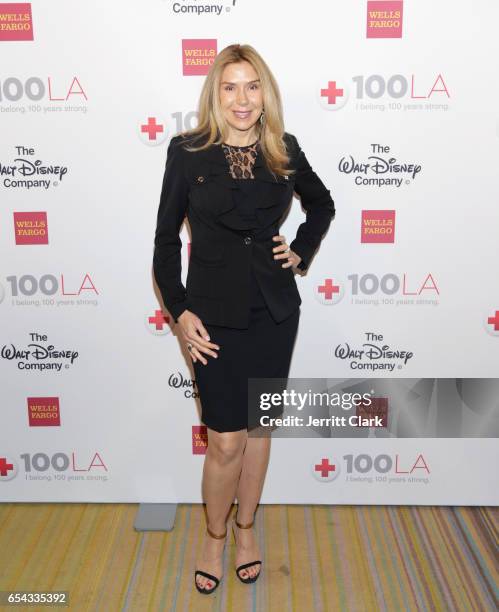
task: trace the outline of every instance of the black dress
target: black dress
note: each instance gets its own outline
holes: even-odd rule
[[[249,328],[241,329],[205,324],[211,341],[219,345],[218,358],[203,354],[207,361],[206,366],[198,359],[193,365],[202,411],[201,420],[208,427],[218,432],[236,431],[248,428],[248,378],[287,378],[299,321],[300,307],[283,321],[276,323],[272,317],[259,286],[254,270],[251,266],[248,280],[251,290]],[[254,219],[254,212],[252,207],[254,182],[251,167],[256,155],[257,142],[244,148],[222,144],[228,163],[228,172],[241,181],[240,189],[235,190],[236,206],[239,214]],[[275,241],[276,246],[282,243]]]

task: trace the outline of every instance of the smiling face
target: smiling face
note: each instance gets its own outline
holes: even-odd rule
[[[246,61],[228,64],[223,71],[220,86],[220,101],[223,114],[230,128],[229,144],[250,144],[258,137],[257,124],[263,109],[263,99],[261,86],[258,75],[250,63]]]

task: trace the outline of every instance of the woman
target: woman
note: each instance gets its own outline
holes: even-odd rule
[[[207,426],[208,445],[203,472],[202,491],[207,513],[207,534],[195,574],[195,586],[203,595],[214,592],[222,578],[222,557],[227,533],[226,522],[236,496],[238,507],[233,529],[236,545],[236,574],[243,583],[252,583],[259,577],[262,561],[253,530],[254,516],[263,487],[270,451],[270,437],[249,437],[247,378],[287,378],[298,325],[301,301],[294,276],[296,269],[306,269],[334,214],[334,204],[329,192],[310,166],[295,137],[284,131],[281,101],[277,83],[261,56],[250,45],[231,45],[219,53],[205,81],[200,98],[198,127],[172,139],[168,151],[155,238],[154,273],[165,304],[181,329],[181,335],[191,355],[202,408],[202,421]],[[278,231],[278,222],[291,201],[293,190],[301,196],[307,215],[290,246]],[[192,237],[186,288],[181,281],[179,229],[187,213]]]

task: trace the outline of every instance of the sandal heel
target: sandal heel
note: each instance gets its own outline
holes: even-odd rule
[[[261,560],[256,560],[241,565],[236,567],[235,571],[237,576],[240,581],[246,584],[250,584],[255,582],[259,577],[261,573],[261,569],[254,577],[247,576],[249,577],[244,578],[240,576],[239,572],[253,565],[259,564],[261,568],[262,562]],[[237,520],[237,513],[235,519],[234,517],[234,522],[239,529],[248,529],[254,526],[254,519],[251,523],[245,524],[239,523]],[[232,525],[232,529],[235,541],[237,545],[237,540],[236,535],[234,529],[234,525]]]
[[[194,576],[194,580],[196,588],[200,593],[205,594],[211,594],[216,590],[220,583],[222,577],[218,578],[215,576],[201,570],[195,570]],[[210,580],[216,584],[210,589],[204,588],[199,586],[196,579],[198,575],[206,578]],[[216,534],[210,530],[210,529],[207,525],[207,533],[212,537],[216,539],[224,539],[227,535],[227,528],[224,534],[220,535]]]

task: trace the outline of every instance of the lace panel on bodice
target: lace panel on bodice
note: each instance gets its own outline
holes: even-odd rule
[[[221,145],[229,165],[230,172],[233,178],[240,179],[254,178],[252,171],[252,168],[257,155],[257,149],[258,141],[250,145],[241,147],[230,145],[224,143]]]

